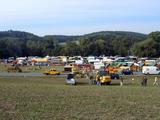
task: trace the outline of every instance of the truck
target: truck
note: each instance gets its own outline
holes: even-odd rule
[[[158,67],[154,66],[143,66],[142,69],[142,73],[145,74],[160,74],[160,69],[159,71]]]

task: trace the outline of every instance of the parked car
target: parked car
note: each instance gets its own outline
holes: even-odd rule
[[[122,75],[133,75],[133,71],[132,70],[124,69],[126,70],[122,70]]]
[[[69,73],[71,74],[68,74],[66,79],[65,82],[67,84],[76,85],[76,80],[74,79],[75,75],[76,74]]]
[[[44,71],[44,73],[42,74],[49,75],[60,75],[60,71],[59,73],[56,69],[52,69]]]
[[[120,78],[119,74],[115,73],[111,73],[110,75],[111,79],[119,79]]]

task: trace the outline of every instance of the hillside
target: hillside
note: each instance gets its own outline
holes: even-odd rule
[[[85,36],[91,37],[98,36],[129,36],[132,37],[130,36],[134,37],[145,38],[148,36],[145,34],[133,32],[123,31],[102,31],[100,32],[96,32],[84,35]]]
[[[106,39],[104,40],[107,40],[112,37],[122,37],[135,38],[137,40],[146,39],[147,37],[147,35],[145,34],[138,33],[132,32],[116,31],[100,31],[102,32],[97,32],[83,35],[79,36],[73,36],[57,35],[47,35],[43,37],[45,38],[50,37],[59,42],[75,41],[76,41],[83,38],[94,38],[94,39],[102,37]]]
[[[47,35],[43,37],[44,39],[51,38],[54,40],[55,40],[59,43],[64,43],[70,41],[75,41],[81,36],[72,36],[58,35]]]
[[[135,43],[143,41],[147,38],[146,34],[137,33],[133,32],[115,31],[107,31],[97,32],[89,34],[78,36],[53,35],[47,35],[43,37],[38,36],[31,33],[24,32],[18,31],[13,31],[9,30],[11,31],[4,31],[0,32],[0,57],[2,58],[6,58],[12,56],[30,56],[34,55],[38,56],[53,55],[84,55],[82,56],[91,55],[99,55],[103,54],[108,55],[118,55],[116,54],[123,55],[127,55],[131,52],[130,50],[133,46]],[[66,43],[64,44],[58,44],[60,43]],[[94,48],[96,49],[92,50],[90,50]],[[77,42],[72,42],[72,41],[76,41]]]
[[[0,31],[0,40],[2,39],[9,38],[13,39],[14,41],[14,39],[29,40],[39,40],[44,39],[44,40],[48,38],[51,38],[56,41],[60,42],[75,41],[81,38],[96,38],[105,37],[106,39],[112,37],[133,37],[139,39],[146,39],[147,35],[145,34],[138,33],[132,32],[116,31],[107,31],[97,32],[89,34],[78,36],[73,36],[57,35],[47,35],[43,37],[38,36],[31,33],[26,32],[16,31],[8,30],[10,31]]]
[[[31,33],[26,32],[16,31],[8,30],[10,31],[4,31],[0,32],[0,39],[9,38],[15,38],[24,40],[33,39],[33,40],[40,39],[40,37]]]

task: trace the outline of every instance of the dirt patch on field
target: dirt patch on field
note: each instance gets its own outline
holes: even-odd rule
[[[14,110],[16,106],[15,102],[8,102],[4,100],[0,100],[0,109],[4,111],[10,111]]]
[[[0,111],[2,112],[2,116],[5,118],[9,119],[16,120],[18,116],[16,115],[18,115],[15,111],[16,106],[15,102],[10,102],[0,99]]]

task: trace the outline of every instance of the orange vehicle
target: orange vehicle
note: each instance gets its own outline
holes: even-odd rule
[[[114,73],[118,73],[119,72],[119,68],[110,67],[105,70],[110,74]]]

